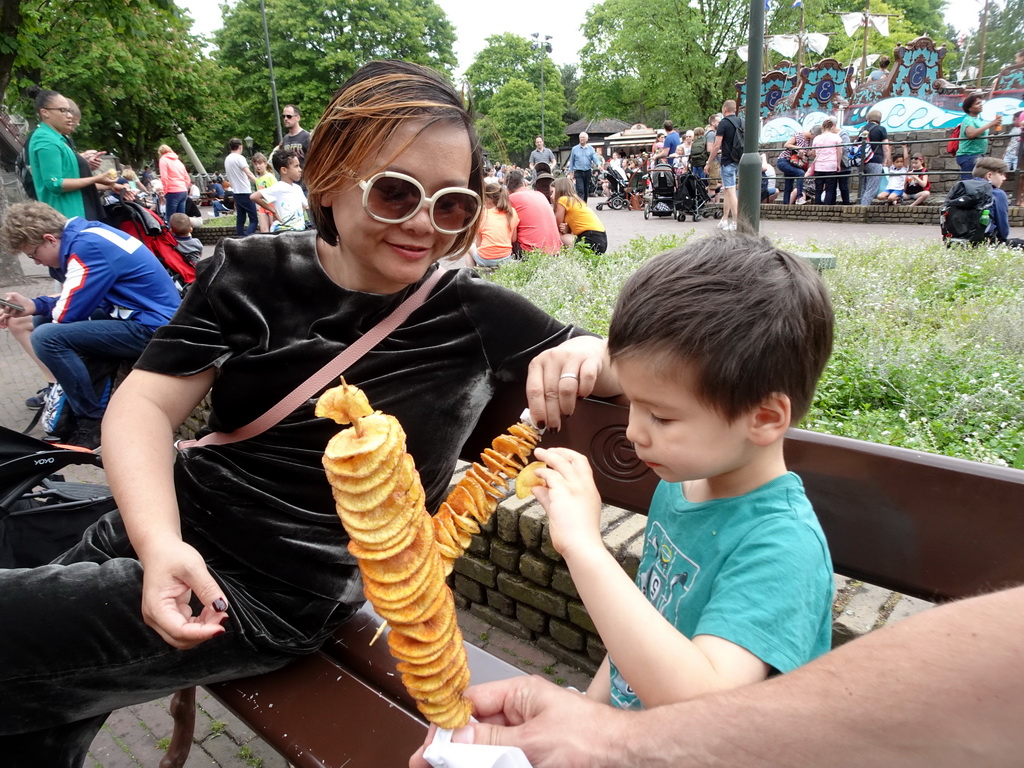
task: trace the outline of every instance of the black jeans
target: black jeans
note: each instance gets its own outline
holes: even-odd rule
[[[295,656],[256,647],[229,623],[227,632],[188,651],[172,648],[141,620],[142,567],[133,554],[118,513],[109,513],[87,532],[82,542],[52,564],[34,569],[0,570],[0,614],[4,617],[4,630],[0,634],[0,763],[6,768],[80,768],[94,737],[112,710],[165,696],[184,687],[244,677],[280,668]]]

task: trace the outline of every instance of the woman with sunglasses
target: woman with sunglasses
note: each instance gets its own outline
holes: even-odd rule
[[[379,322],[437,271],[440,258],[464,252],[475,236],[483,177],[481,151],[459,96],[445,80],[427,68],[401,62],[373,62],[360,69],[334,96],[316,130],[305,172],[316,231],[228,241],[204,263],[177,316],[152,342],[110,403],[103,427],[104,463],[121,512],[104,517],[56,565],[0,573],[0,613],[10,618],[0,636],[0,735],[0,753],[6,767],[77,765],[109,711],[184,687],[267,672],[316,649],[363,603],[362,586],[319,461],[338,425],[315,417],[311,400],[256,437],[224,445],[194,446],[173,457],[172,434],[211,388],[210,428],[228,433],[256,419]],[[556,429],[580,395],[616,393],[618,387],[604,365],[604,342],[557,322],[511,291],[482,280],[471,270],[445,271],[410,318],[344,372],[345,378],[365,391],[372,406],[399,418],[423,483],[428,511],[434,512],[446,493],[459,451],[499,382],[522,382],[535,421]]]
[[[69,218],[86,216],[86,208],[82,191],[93,186],[108,190],[114,183],[106,175],[88,175],[81,179],[78,157],[64,137],[72,132],[74,125],[74,114],[68,100],[58,92],[33,86],[29,91],[29,95],[34,97],[40,124],[29,139],[27,152],[37,199],[51,206]]]

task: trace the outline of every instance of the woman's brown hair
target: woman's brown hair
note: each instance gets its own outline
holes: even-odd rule
[[[468,113],[459,94],[440,74],[424,66],[396,60],[372,61],[362,67],[338,90],[315,128],[303,174],[308,193],[309,209],[320,238],[331,245],[337,245],[339,237],[330,208],[323,205],[324,198],[357,184],[356,171],[385,147],[390,147],[393,135],[408,120],[424,121],[423,129],[438,122],[450,122],[463,127],[469,136],[471,147],[471,168],[468,187],[482,196],[483,186],[483,163],[482,152]],[[476,238],[475,226],[456,236],[448,254],[464,251]],[[364,171],[369,175],[381,170],[414,141],[414,136],[381,161],[381,167]]]

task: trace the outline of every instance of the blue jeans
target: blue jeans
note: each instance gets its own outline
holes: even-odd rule
[[[723,188],[728,189],[735,188],[737,184],[738,164],[729,163],[727,164],[721,164],[721,175]]]
[[[234,192],[234,202],[236,214],[236,234],[239,236],[247,236],[253,234],[256,230],[258,226],[258,220],[256,204],[251,201],[250,197],[250,193],[244,193]],[[249,221],[249,226],[245,227],[245,222],[248,215]]]
[[[574,173],[575,186],[577,193],[585,203],[588,199],[590,172],[589,170],[575,170]]]
[[[784,174],[785,178],[783,189],[783,197],[782,204],[789,204],[791,195],[795,184],[798,196],[803,195],[803,178],[805,174],[804,170],[794,165],[788,160],[780,157],[777,162],[778,169]]]
[[[978,160],[983,155],[975,154],[968,155],[957,155],[955,159],[961,170],[960,180],[972,179],[973,175],[973,169]]]
[[[880,190],[883,179],[883,175],[874,175],[872,176],[862,176],[862,183],[860,203],[863,206],[870,206]],[[866,174],[881,174],[885,171],[882,163],[868,163],[863,165],[863,172]]]
[[[219,200],[214,198],[213,203],[213,208],[215,216],[219,216],[222,214],[226,214],[232,212]]]
[[[165,221],[169,221],[170,217],[175,213],[185,213],[186,202],[188,195],[186,190],[181,192],[173,192],[165,193],[165,213],[164,217]]]
[[[131,320],[104,319],[62,323],[45,323],[34,329],[30,337],[36,355],[52,373],[65,392],[74,414],[79,417],[101,419],[106,406],[95,393],[90,373],[81,357],[135,360],[140,355],[153,334],[153,330]]]

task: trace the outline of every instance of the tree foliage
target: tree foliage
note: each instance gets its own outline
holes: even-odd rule
[[[496,92],[491,100],[489,113],[477,123],[482,141],[492,160],[503,162],[514,162],[523,166],[534,146],[534,137],[541,134],[540,108],[540,92],[532,84],[518,78],[512,78]],[[544,132],[555,145],[562,143],[565,136],[558,91],[550,92],[545,90],[545,117]]]
[[[213,84],[217,84],[217,68],[202,52],[202,41],[188,32],[189,18],[163,12],[153,5],[139,5],[131,27],[135,36],[125,41],[109,17],[88,15],[77,5],[47,5],[35,20],[51,31],[20,53],[14,72],[14,80],[22,91],[33,83],[59,91],[78,102],[84,115],[75,140],[81,145],[115,152],[124,162],[137,163],[153,156],[157,145],[163,142],[178,146],[175,136],[180,130],[189,134],[198,121],[218,109]],[[18,103],[23,113],[32,114],[35,109],[26,95]]]
[[[386,4],[369,0],[266,0],[265,5],[279,106],[293,103],[301,107],[304,128],[311,128],[337,88],[361,65],[373,59],[396,58],[427,65],[449,74],[457,62],[453,50],[456,35],[444,11],[432,0],[390,0]],[[275,122],[259,0],[241,0],[225,10],[223,27],[215,33],[216,55],[224,77],[231,81],[238,112],[235,125],[223,127],[227,135],[253,135],[257,144],[269,148],[275,144],[274,130]]]
[[[469,81],[475,109],[482,114],[490,114],[491,100],[502,87],[515,78],[531,84],[539,91],[541,86],[541,72],[543,71],[545,98],[547,103],[549,92],[556,94],[560,99],[555,118],[560,120],[565,109],[565,96],[562,88],[561,73],[549,57],[533,49],[527,39],[511,33],[488,36],[486,46],[476,57],[465,73],[465,78]],[[545,112],[546,123],[552,118]]]
[[[1024,47],[1024,37],[1021,32],[1024,28],[1024,0],[1007,0],[1002,6],[994,2],[989,2],[989,16],[986,23],[984,76],[988,77],[993,76],[1005,65],[1013,63],[1015,52]],[[965,63],[969,66],[977,66],[980,56],[980,16],[971,35],[965,54]]]

